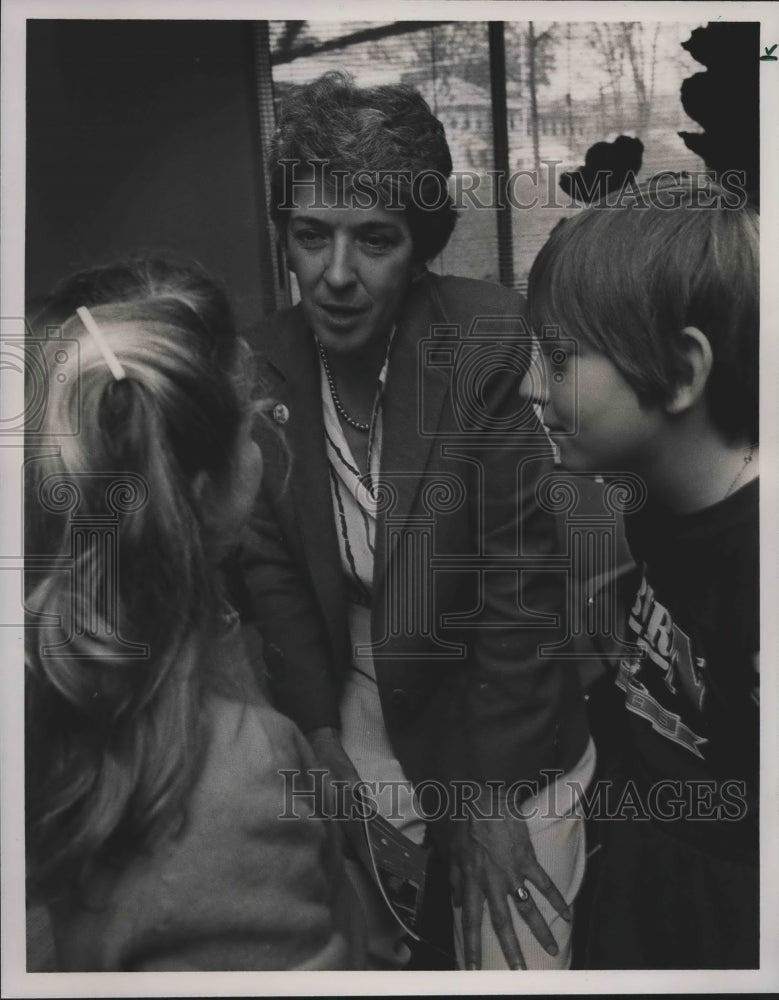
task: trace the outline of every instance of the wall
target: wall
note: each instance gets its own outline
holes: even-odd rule
[[[136,252],[171,252],[196,258],[228,286],[240,326],[253,324],[271,308],[272,297],[255,99],[250,23],[246,22],[202,21],[29,21],[28,30],[26,298],[29,304],[48,291],[54,282],[76,269]]]

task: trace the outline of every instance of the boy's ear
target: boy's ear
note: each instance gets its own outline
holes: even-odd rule
[[[681,413],[691,408],[703,397],[713,362],[713,355],[710,343],[705,334],[696,327],[685,327],[681,332],[683,347],[688,364],[688,375],[679,385],[665,404],[665,408],[668,413],[675,414]]]

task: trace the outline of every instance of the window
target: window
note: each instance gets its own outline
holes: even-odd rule
[[[698,128],[683,112],[679,96],[681,81],[702,68],[680,47],[697,24],[590,22],[577,24],[505,21],[503,50],[505,94],[503,121],[508,143],[507,165],[537,174],[509,180],[514,203],[510,224],[499,241],[495,176],[497,139],[493,134],[495,51],[491,51],[488,22],[393,22],[269,21],[268,43],[273,90],[277,102],[292,84],[310,81],[329,69],[347,69],[361,85],[403,81],[417,87],[445,125],[455,167],[454,194],[463,211],[450,244],[432,265],[434,270],[525,286],[532,259],[559,218],[578,210],[549,175],[583,164],[586,150],[597,141],[612,140],[621,133],[640,137],[646,148],[639,180],[662,169],[703,169],[702,161],[688,150],[676,132]],[[478,203],[462,191],[467,170],[477,175]]]

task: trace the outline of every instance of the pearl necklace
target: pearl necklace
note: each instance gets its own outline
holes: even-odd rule
[[[742,465],[729,487],[725,496],[726,499],[733,491],[739,481],[744,474],[748,466],[752,461],[758,446],[756,444],[752,444],[749,448],[748,452],[744,457]]]
[[[322,361],[331,396],[336,409],[339,415],[353,428],[363,433],[368,433],[370,429],[370,423],[366,423],[355,420],[344,408],[338,396],[333,375],[330,368],[325,351],[321,343],[317,339],[317,344]]]

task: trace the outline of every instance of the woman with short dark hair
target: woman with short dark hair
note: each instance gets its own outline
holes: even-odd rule
[[[443,127],[417,92],[406,86],[357,87],[344,75],[330,74],[291,92],[282,106],[271,156],[272,212],[300,290],[300,304],[279,313],[263,331],[262,347],[275,419],[287,434],[288,455],[268,436],[263,496],[245,563],[255,613],[266,640],[267,663],[277,704],[301,725],[331,779],[367,782],[380,813],[413,842],[428,844],[451,869],[457,961],[461,967],[560,968],[570,963],[570,910],[584,871],[582,820],[563,816],[575,806],[564,773],[586,788],[595,765],[576,668],[543,652],[558,640],[565,599],[562,574],[537,572],[556,551],[555,520],[539,499],[538,483],[553,470],[550,447],[536,416],[517,394],[531,357],[523,299],[512,290],[465,278],[437,277],[425,266],[446,244],[457,218],[446,187],[453,167]],[[353,863],[351,871],[365,904],[374,967],[402,967],[408,958],[400,931],[376,890]]]

